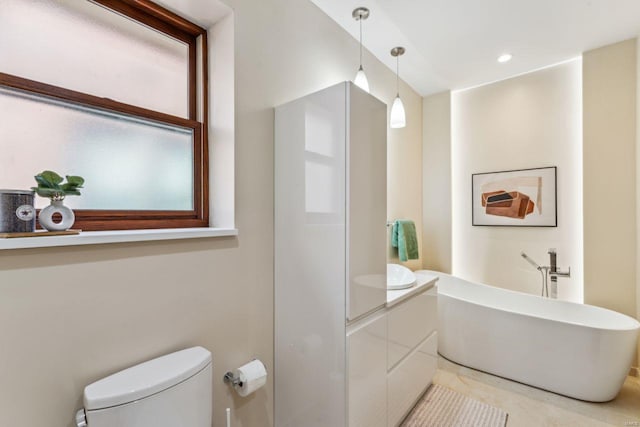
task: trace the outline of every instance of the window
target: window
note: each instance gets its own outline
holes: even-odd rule
[[[0,114],[0,187],[25,189],[35,185],[33,175],[47,168],[65,174],[83,176],[86,180],[82,196],[64,200],[76,213],[76,228],[89,230],[199,227],[208,226],[208,145],[207,141],[208,95],[207,33],[204,29],[147,0],[43,0],[32,2],[21,0],[0,0]],[[43,207],[48,202],[39,198],[37,207]]]

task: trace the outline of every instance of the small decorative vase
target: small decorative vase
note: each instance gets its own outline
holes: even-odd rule
[[[40,225],[45,229],[49,231],[62,231],[67,230],[72,227],[75,221],[75,216],[73,210],[63,204],[63,198],[61,199],[51,198],[51,204],[40,211],[38,218]],[[60,222],[55,222],[53,218],[55,214],[60,214],[62,218]]]

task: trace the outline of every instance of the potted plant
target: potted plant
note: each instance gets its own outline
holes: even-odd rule
[[[84,180],[81,176],[66,176],[66,180],[55,172],[47,170],[38,174],[34,177],[37,183],[37,187],[31,187],[39,196],[51,199],[51,204],[40,211],[38,218],[40,225],[48,231],[59,231],[69,229],[75,221],[75,216],[72,210],[63,204],[64,198],[69,195],[81,195],[79,189],[83,188]],[[62,220],[56,223],[53,218],[55,214],[61,214]]]

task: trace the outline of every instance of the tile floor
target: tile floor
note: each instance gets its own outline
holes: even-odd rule
[[[434,383],[450,388],[462,394],[503,409],[509,414],[507,427],[527,427],[568,426],[586,427],[615,426],[626,427],[635,426],[640,427],[640,377],[628,377],[620,393],[613,401],[605,403],[592,403],[576,400],[461,366],[440,357],[438,369],[434,378]]]

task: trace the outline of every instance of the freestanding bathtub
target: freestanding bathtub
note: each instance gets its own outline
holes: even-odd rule
[[[549,299],[470,282],[440,272],[429,272],[441,276],[438,285],[438,351],[444,357],[459,364],[577,399],[596,402],[608,401],[615,398],[627,376],[633,359],[640,323],[631,317],[599,307]]]

